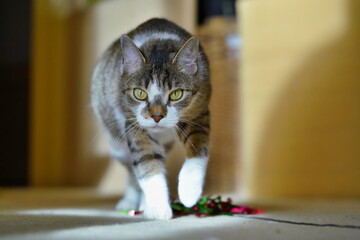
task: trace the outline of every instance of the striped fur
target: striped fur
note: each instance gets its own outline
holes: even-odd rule
[[[114,42],[103,55],[94,70],[92,81],[92,106],[95,113],[100,122],[109,134],[112,155],[117,158],[127,166],[134,177],[130,177],[129,187],[126,192],[123,202],[118,203],[119,209],[123,206],[138,208],[142,197],[145,205],[145,214],[148,218],[163,219],[171,218],[169,205],[164,163],[168,152],[174,141],[179,140],[184,144],[186,151],[186,160],[179,178],[179,191],[180,199],[189,206],[195,203],[200,196],[204,179],[208,156],[209,130],[210,117],[208,108],[211,92],[207,59],[197,39],[174,23],[164,19],[151,19]],[[169,96],[171,92],[180,88],[183,93],[181,98],[176,101],[170,100]],[[133,91],[138,88],[147,93],[147,98],[142,100],[137,99]],[[160,199],[153,199],[151,183],[155,184]],[[196,173],[201,177],[191,177],[191,168],[197,167]],[[198,184],[201,189],[194,189],[194,184]],[[195,178],[193,184],[187,180]],[[165,206],[158,206],[161,202]],[[196,161],[195,165],[189,163]]]

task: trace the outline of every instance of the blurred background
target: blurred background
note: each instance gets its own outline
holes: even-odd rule
[[[356,0],[256,0],[91,0],[0,0],[0,38],[1,114],[0,187],[82,187],[99,189],[104,194],[122,194],[126,180],[126,172],[117,162],[109,158],[103,131],[98,127],[89,105],[89,92],[92,69],[102,52],[122,34],[131,30],[151,17],[164,17],[177,23],[199,38],[210,60],[213,95],[211,103],[212,122],[211,155],[206,187],[206,194],[232,193],[245,198],[270,197],[360,197],[360,2]],[[168,161],[169,179],[175,194],[177,174],[183,159],[176,146]]]

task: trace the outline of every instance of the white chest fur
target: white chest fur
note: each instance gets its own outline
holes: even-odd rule
[[[172,142],[175,138],[174,133],[171,129],[164,129],[166,130],[158,131],[149,131],[149,133],[151,137],[158,140],[160,144],[164,145],[165,144]]]

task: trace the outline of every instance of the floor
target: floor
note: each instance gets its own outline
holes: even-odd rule
[[[199,218],[193,216],[181,217],[166,221],[155,221],[145,220],[141,216],[131,217],[123,215],[118,211],[112,210],[117,200],[117,196],[101,196],[93,190],[81,189],[0,189],[0,240],[29,239],[39,240],[60,239],[193,239],[207,240],[230,239],[258,239],[327,239],[360,239],[360,200],[289,200],[265,201],[248,203],[242,202],[242,204],[263,209],[266,214],[246,216],[223,216]]]

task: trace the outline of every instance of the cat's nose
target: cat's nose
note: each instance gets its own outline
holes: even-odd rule
[[[153,114],[151,117],[153,118],[156,123],[158,123],[163,117],[164,119],[164,115],[162,114]]]

